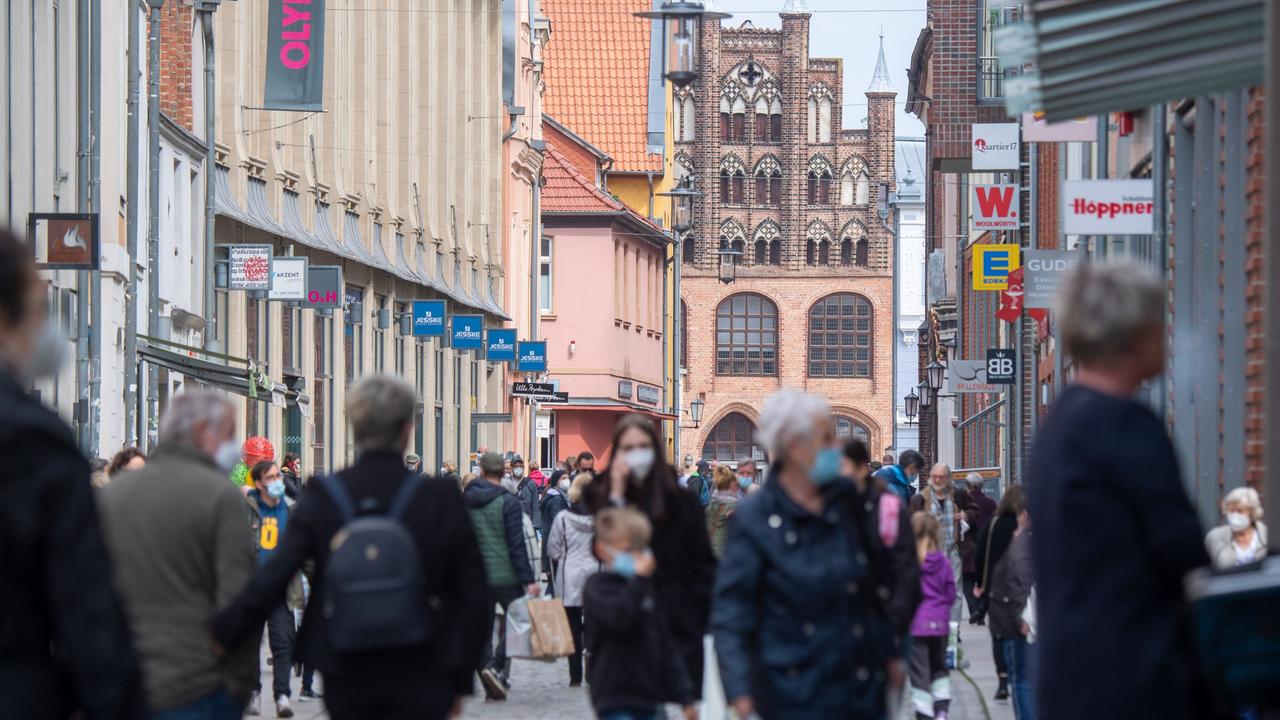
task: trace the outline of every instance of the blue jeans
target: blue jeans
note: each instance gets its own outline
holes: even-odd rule
[[[218,690],[212,694],[183,706],[176,707],[151,714],[151,720],[239,720],[243,717],[244,708],[243,704],[235,700],[224,690]]]
[[[1025,636],[1019,635],[1017,637],[1007,638],[1002,641],[1004,655],[1007,667],[1010,695],[1017,720],[1035,720],[1035,699],[1034,682],[1036,674],[1036,664],[1037,648],[1027,642]]]
[[[607,712],[598,716],[600,720],[657,720],[659,714],[657,709],[631,709],[627,710],[618,710]]]

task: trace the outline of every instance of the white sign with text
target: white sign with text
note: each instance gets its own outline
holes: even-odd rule
[[[1064,183],[1062,198],[1063,232],[1068,235],[1148,235],[1154,233],[1154,185],[1151,179],[1141,180],[1069,180]]]

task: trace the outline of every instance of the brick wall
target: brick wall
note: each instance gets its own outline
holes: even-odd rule
[[[1245,431],[1246,483],[1260,490],[1265,486],[1265,410],[1264,405],[1266,356],[1264,264],[1267,245],[1265,219],[1267,205],[1275,209],[1274,196],[1268,201],[1264,149],[1265,126],[1264,111],[1264,92],[1261,88],[1251,91],[1248,109],[1248,138],[1246,162],[1246,232],[1245,236],[1246,278],[1245,298],[1246,306],[1246,380]]]
[[[192,40],[194,27],[193,12],[191,3],[183,0],[171,0],[164,4],[161,10],[161,32],[160,91],[161,112],[189,131],[193,130],[193,118],[192,95],[194,91],[192,79]]]
[[[694,88],[698,118],[696,140],[676,146],[691,159],[698,189],[705,195],[695,206],[694,262],[682,265],[682,298],[688,306],[685,404],[700,396],[706,403],[701,428],[682,431],[682,453],[700,456],[707,436],[719,419],[736,410],[754,421],[765,398],[779,387],[799,388],[827,396],[839,412],[869,429],[873,457],[893,441],[893,240],[876,215],[880,183],[894,188],[894,93],[867,94],[867,129],[842,130],[843,67],[841,61],[809,58],[809,14],[782,14],[782,29],[721,28],[718,21],[703,23],[702,66],[707,69]],[[836,292],[852,292],[864,296],[873,306],[872,377],[868,379],[808,378],[808,312],[819,299]],[[715,374],[715,311],[721,300],[738,293],[756,293],[767,297],[778,309],[778,374],[774,377],[721,377]],[[759,143],[754,138],[753,102],[748,102],[746,142],[720,142],[719,115],[722,82],[736,79],[728,74],[750,57],[778,83],[783,111],[781,142]],[[726,286],[718,281],[718,248],[721,225],[730,218],[744,229],[748,255],[738,270],[736,283]],[[832,99],[832,142],[811,144],[807,140],[809,90],[818,83],[826,84]],[[781,204],[774,208],[757,203],[751,176],[757,162],[770,154],[778,159],[783,172]],[[740,206],[720,204],[719,171],[721,160],[727,153],[738,157],[747,170],[746,202]],[[866,162],[871,195],[866,206],[840,206],[840,169],[850,160]],[[830,206],[808,204],[808,167],[813,156],[825,156],[834,171]],[[780,226],[780,265],[753,264],[755,230],[768,219]],[[806,264],[807,229],[816,219],[828,226],[833,240],[829,265],[813,266]],[[848,227],[855,242],[865,233],[870,249],[868,267],[841,266],[839,243]],[[868,49],[865,62],[875,62],[874,53]]]

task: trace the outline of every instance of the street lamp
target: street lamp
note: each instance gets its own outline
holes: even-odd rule
[[[701,2],[694,0],[667,0],[658,10],[635,13],[637,17],[663,20],[664,52],[666,60],[666,78],[678,86],[685,86],[698,79],[699,22],[704,19],[717,20],[728,18],[729,14],[706,10]]]
[[[738,259],[744,254],[740,251],[733,249],[731,245],[724,245],[718,250],[719,260],[719,281],[725,284],[733,284],[736,280],[736,270]]]
[[[694,424],[694,428],[699,427],[703,414],[705,403],[701,398],[697,398],[690,403],[690,414]]]
[[[929,387],[926,379],[925,383],[919,386],[920,395],[919,396],[919,404],[920,408],[927,408],[931,406],[933,401],[933,389]]]
[[[935,360],[926,367],[926,379],[929,387],[936,391],[941,389],[943,385],[946,367]]]
[[[674,189],[668,192],[658,193],[659,196],[671,198],[672,204],[672,229],[678,234],[689,233],[693,228],[694,202],[704,195],[693,189],[693,175],[682,178]]]
[[[913,391],[904,398],[906,416],[908,425],[914,424],[919,412],[921,398]]]

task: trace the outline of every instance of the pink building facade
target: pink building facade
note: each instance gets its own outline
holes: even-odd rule
[[[540,309],[540,334],[548,343],[549,378],[570,398],[568,405],[542,407],[539,424],[551,439],[556,458],[588,451],[606,458],[615,422],[624,414],[638,412],[658,421],[668,418],[663,413],[664,250],[669,240],[664,231],[611,196],[603,179],[609,157],[548,117],[543,130],[548,149],[543,167],[542,216],[543,228]]]

